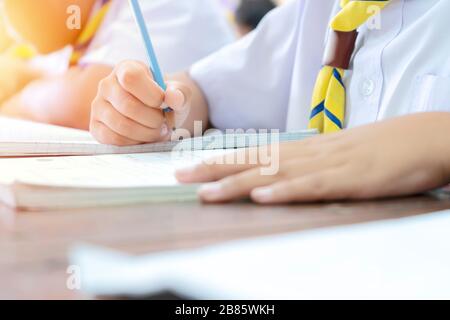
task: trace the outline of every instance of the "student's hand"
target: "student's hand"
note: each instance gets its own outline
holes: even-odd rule
[[[450,113],[429,113],[409,116],[341,132],[336,134],[321,136],[300,142],[282,144],[280,148],[280,169],[277,175],[263,176],[258,165],[212,165],[202,164],[196,167],[177,172],[178,180],[187,183],[219,181],[203,186],[200,191],[200,197],[207,202],[221,202],[244,198],[249,196],[256,202],[266,204],[339,200],[350,199],[365,199],[409,195],[424,192],[450,183]],[[247,154],[253,150],[246,150]]]
[[[126,61],[119,64],[108,77],[101,81],[97,95],[92,105],[90,129],[94,137],[101,143],[121,146],[164,141],[169,139],[176,117],[180,117],[187,113],[189,92],[182,85],[173,82],[168,84],[168,88],[165,93],[153,79],[150,70],[145,64],[134,61]],[[162,110],[169,105],[174,111],[165,115]]]

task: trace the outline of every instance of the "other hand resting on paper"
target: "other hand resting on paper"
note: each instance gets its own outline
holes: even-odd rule
[[[200,197],[207,202],[224,202],[249,197],[256,202],[266,204],[301,202],[368,199],[416,194],[450,184],[450,113],[428,113],[408,116],[353,129],[343,131],[337,134],[325,135],[298,142],[282,144],[280,148],[280,170],[276,175],[262,176],[259,165],[203,164],[179,171],[176,176],[183,183],[214,182],[203,186],[200,191]],[[252,149],[244,151],[248,156]]]

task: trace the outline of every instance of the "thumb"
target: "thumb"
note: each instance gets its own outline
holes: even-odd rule
[[[185,86],[179,83],[169,83],[165,95],[165,99],[164,101],[165,105],[171,108],[176,112],[183,112],[188,106],[190,98],[190,89]]]
[[[190,112],[191,96],[192,96],[191,91],[188,87],[178,82],[170,82],[165,94],[164,105],[161,107],[164,109],[169,107],[175,112],[166,113],[167,124],[168,124],[172,131],[178,128],[182,127],[188,116]]]

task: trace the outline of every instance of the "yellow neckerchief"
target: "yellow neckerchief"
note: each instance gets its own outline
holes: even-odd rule
[[[316,129],[322,133],[330,133],[342,130],[344,126],[346,101],[346,90],[343,80],[343,76],[350,60],[350,55],[347,54],[348,58],[347,62],[334,62],[324,61],[324,65],[319,74],[315,85],[312,99],[310,120],[309,121],[309,128]],[[371,8],[375,6],[381,10],[392,0],[341,0],[341,9],[332,21],[330,27],[334,37],[332,44],[330,35],[328,47],[333,48],[333,57],[339,56],[344,51],[353,51],[357,28],[363,24],[374,14]],[[352,41],[347,41],[344,47],[336,43],[347,36],[353,36]]]

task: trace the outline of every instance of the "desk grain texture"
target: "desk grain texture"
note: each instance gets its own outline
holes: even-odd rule
[[[439,200],[424,196],[387,200],[376,202],[341,203],[262,207],[247,203],[230,204],[226,205],[176,204],[153,205],[132,207],[58,211],[52,212],[18,213],[4,207],[0,207],[0,299],[89,299],[80,293],[66,288],[68,262],[67,257],[68,250],[75,244],[86,243],[104,246],[134,254],[142,254],[158,251],[199,247],[224,241],[341,225],[345,225],[385,219],[393,219],[422,214],[450,208],[450,200]]]

